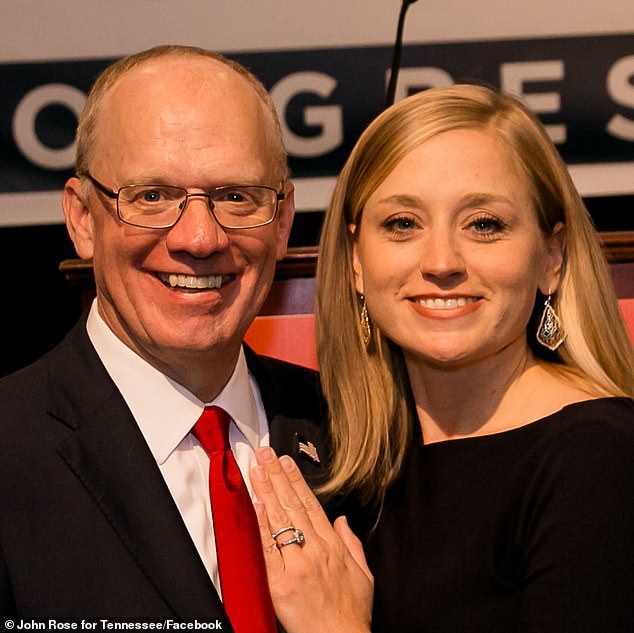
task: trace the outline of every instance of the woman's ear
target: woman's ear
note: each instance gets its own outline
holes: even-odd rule
[[[358,252],[358,240],[354,238],[352,242],[353,254],[353,268],[356,291],[360,294],[364,294],[363,274]],[[349,232],[354,236],[359,225],[351,223],[348,227]]]
[[[559,286],[564,259],[566,243],[565,226],[562,222],[558,222],[555,226],[551,235],[546,242],[546,262],[542,282],[539,284],[540,292],[545,295],[551,293],[555,293]]]
[[[94,250],[93,231],[93,219],[90,211],[84,200],[81,181],[77,177],[72,177],[66,182],[62,198],[62,204],[67,230],[79,257],[83,259],[87,259],[92,258]]]

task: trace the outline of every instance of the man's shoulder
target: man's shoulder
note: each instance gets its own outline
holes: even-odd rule
[[[271,357],[254,354],[256,359],[271,376],[284,378],[290,380],[317,382],[319,381],[319,375],[316,370],[300,365]]]
[[[91,349],[83,322],[80,320],[56,346],[28,365],[0,378],[0,399],[5,405],[10,402],[15,403],[24,410],[41,405],[42,399],[48,399],[53,382],[58,386],[62,384],[66,385],[73,382],[78,376],[85,377],[91,367],[95,365],[95,361],[87,362],[86,358],[90,355]]]
[[[24,367],[19,368],[8,374],[0,378],[0,393],[3,400],[11,394],[18,394],[22,386],[36,389],[44,384],[47,373],[48,375],[51,358],[53,351],[51,350]]]
[[[324,404],[318,372],[309,368],[270,357],[259,355],[245,346],[245,353],[249,370],[257,382],[267,411],[273,408],[279,412],[292,417],[322,418],[324,414]]]
[[[318,380],[319,375],[317,371],[308,367],[293,363],[269,356],[262,355],[256,352],[245,343],[243,347],[249,369],[252,373],[259,370],[264,371],[272,375],[278,375],[291,378],[296,377],[300,379]]]
[[[319,373],[310,368],[271,357],[255,354],[247,348],[245,351],[249,370],[255,377],[259,384],[264,383],[270,383],[287,391],[291,387],[298,389],[321,394],[320,388]]]

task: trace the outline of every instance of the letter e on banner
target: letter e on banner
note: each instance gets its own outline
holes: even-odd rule
[[[553,60],[537,62],[518,62],[502,64],[500,70],[500,83],[502,90],[507,91],[521,98],[535,114],[560,112],[560,96],[558,92],[525,94],[524,83],[532,81],[562,81],[565,76],[563,60]],[[557,144],[564,143],[567,137],[566,125],[559,125],[546,125],[545,127],[552,141]]]

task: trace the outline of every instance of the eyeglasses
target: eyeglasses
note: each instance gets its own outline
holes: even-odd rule
[[[285,198],[284,192],[278,192],[275,188],[257,185],[231,185],[214,188],[203,193],[189,193],[185,188],[158,184],[134,184],[123,186],[117,191],[113,191],[95,179],[91,174],[86,172],[85,175],[99,191],[116,201],[117,214],[122,222],[138,227],[162,229],[173,227],[179,220],[187,206],[189,199],[195,197],[206,197],[211,212],[218,224],[225,229],[246,229],[260,227],[271,223],[277,215],[279,202]]]

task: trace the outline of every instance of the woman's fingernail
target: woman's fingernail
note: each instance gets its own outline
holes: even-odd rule
[[[261,447],[258,451],[261,460],[265,462],[270,462],[274,460],[275,454],[272,448],[268,447]]]
[[[257,466],[253,467],[252,471],[255,475],[255,476],[258,481],[265,482],[267,479],[267,474],[265,470],[261,467],[260,466]]]
[[[295,468],[295,463],[291,457],[285,455],[281,457],[280,458],[280,462],[282,466],[282,467],[285,471],[290,472],[294,470]]]

